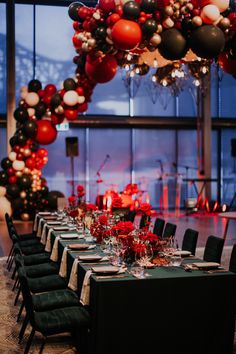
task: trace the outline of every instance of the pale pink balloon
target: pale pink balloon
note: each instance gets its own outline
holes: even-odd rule
[[[209,5],[204,6],[201,12],[200,17],[202,18],[203,22],[207,24],[211,24],[215,22],[219,18],[220,14],[219,8],[214,5],[209,4]]]

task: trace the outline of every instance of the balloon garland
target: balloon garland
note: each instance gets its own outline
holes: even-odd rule
[[[76,54],[73,60],[76,66],[75,77],[65,79],[60,91],[52,84],[48,84],[43,88],[41,82],[36,79],[30,81],[27,87],[22,87],[20,102],[13,115],[17,122],[17,129],[14,135],[9,141],[12,149],[8,156],[1,161],[0,182],[0,219],[4,219],[5,211],[25,221],[32,217],[36,209],[43,209],[51,206],[55,207],[56,198],[64,195],[56,191],[49,192],[46,181],[42,176],[42,169],[48,160],[48,153],[46,149],[39,146],[51,144],[57,137],[56,125],[61,123],[65,118],[69,121],[76,120],[79,114],[87,110],[95,86],[112,80],[116,74],[118,67],[124,67],[132,65],[137,75],[143,75],[147,74],[151,66],[157,67],[156,80],[165,80],[166,84],[171,85],[175,80],[172,70],[186,62],[193,77],[202,77],[201,65],[210,65],[214,60],[226,72],[236,77],[236,0],[138,0],[134,1],[118,0],[99,0],[95,8],[90,8],[79,2],[73,2],[68,9],[69,16],[73,22],[74,33],[72,41]]]

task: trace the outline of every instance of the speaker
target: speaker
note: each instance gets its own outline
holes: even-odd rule
[[[66,140],[66,156],[68,157],[72,157],[79,156],[79,152],[78,139],[77,137],[67,137]]]
[[[231,139],[231,155],[232,157],[236,157],[236,139]]]

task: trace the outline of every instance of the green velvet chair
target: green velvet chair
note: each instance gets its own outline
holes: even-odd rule
[[[155,220],[155,221],[153,229],[153,233],[157,235],[158,237],[162,238],[162,236],[165,224],[165,220],[157,217]]]
[[[30,353],[29,352],[35,332],[39,332],[43,337],[40,353],[42,353],[48,336],[60,334],[66,332],[70,332],[74,338],[79,338],[79,354],[86,354],[88,347],[88,331],[90,324],[90,317],[88,311],[82,307],[78,306],[61,307],[53,309],[49,309],[41,311],[36,311],[35,305],[35,301],[32,296],[30,286],[23,267],[19,267],[18,271],[20,282],[22,289],[22,293],[26,309],[26,315],[28,318],[31,325],[32,329],[25,348],[24,354]]]
[[[232,249],[230,258],[229,267],[229,271],[236,273],[236,244],[234,244]]]
[[[203,260],[207,261],[208,262],[215,262],[220,263],[224,245],[224,239],[211,235],[207,238],[203,256]]]
[[[188,228],[185,232],[183,237],[182,246],[182,250],[188,251],[191,252],[192,255],[195,255],[196,251],[196,249],[198,237],[199,232],[195,230]]]
[[[162,238],[165,239],[170,237],[174,238],[175,237],[177,225],[169,222],[168,221],[165,225],[163,232]]]

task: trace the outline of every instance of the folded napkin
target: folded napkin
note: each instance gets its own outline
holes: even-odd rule
[[[82,287],[80,299],[81,304],[85,306],[85,305],[89,305],[90,289],[90,277],[92,273],[92,270],[88,270],[85,275]]]
[[[52,248],[51,250],[51,235],[53,231],[53,228],[50,228],[47,234],[45,241],[45,246],[46,244],[45,249],[45,251],[50,252],[51,252]]]
[[[42,218],[40,218],[38,226],[37,232],[36,236],[37,234],[37,237],[41,237],[42,230],[44,219]]]
[[[57,236],[55,239],[53,246],[52,252],[50,258],[53,261],[57,262],[58,260],[58,244],[60,237],[61,236]],[[50,243],[50,247],[51,249],[51,244],[49,236],[48,238]],[[45,248],[46,251],[51,252],[49,251]],[[47,243],[48,245],[48,242]],[[47,248],[47,245],[46,246]]]
[[[89,305],[90,293],[90,277],[92,273],[92,270],[88,270],[85,275],[82,287],[80,299],[81,304],[85,306],[85,305]],[[126,272],[127,268],[120,268],[119,272],[115,274],[121,274]],[[106,276],[109,278],[109,275]]]
[[[40,242],[44,245],[46,245],[47,235],[47,225],[46,222],[43,226],[41,235],[41,239]]]
[[[68,287],[74,291],[77,291],[78,289],[78,266],[79,260],[77,259],[75,259],[73,263],[71,271],[69,280]]]
[[[38,221],[38,216],[36,213],[33,226],[33,231],[37,231]]]
[[[59,275],[64,278],[68,277],[67,276],[67,259],[68,249],[66,246],[63,251],[63,253],[62,257],[59,271]]]

